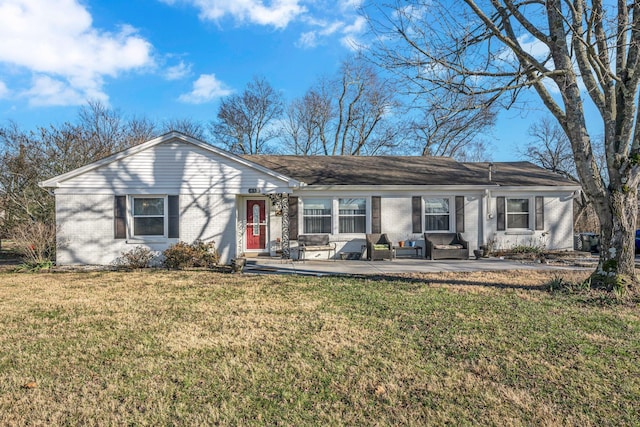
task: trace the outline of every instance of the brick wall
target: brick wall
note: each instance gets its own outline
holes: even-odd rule
[[[207,241],[214,240],[221,255],[221,261],[226,264],[235,254],[235,197],[210,194],[197,197],[189,195],[180,195],[180,238],[149,242],[134,241],[125,239],[114,239],[114,196],[106,194],[90,194],[72,195],[62,194],[56,196],[56,217],[58,228],[58,237],[57,264],[62,265],[76,265],[80,264],[101,265],[111,265],[122,253],[130,250],[139,245],[160,252],[179,240],[191,243],[198,238]]]

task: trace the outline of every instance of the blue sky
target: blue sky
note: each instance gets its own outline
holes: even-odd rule
[[[215,116],[220,98],[241,90],[255,76],[263,76],[289,100],[300,96],[321,75],[335,73],[341,61],[353,51],[354,42],[361,42],[366,36],[366,22],[357,12],[362,0],[110,0],[0,0],[0,121],[13,120],[25,129],[74,119],[80,106],[89,99],[100,100],[127,115],[146,116],[157,121],[173,118],[189,118],[207,123]],[[502,113],[498,128],[491,134],[494,160],[518,160],[516,146],[528,140],[527,127],[537,113],[522,117],[522,111]]]

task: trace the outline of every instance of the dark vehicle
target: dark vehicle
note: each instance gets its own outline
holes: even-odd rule
[[[640,230],[636,230],[635,237],[635,250],[636,254],[639,253],[640,253]]]

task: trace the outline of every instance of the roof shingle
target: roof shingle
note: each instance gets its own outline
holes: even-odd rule
[[[579,184],[527,162],[493,162],[492,182],[489,182],[489,163],[483,162],[474,163],[468,162],[462,163],[447,157],[397,156],[312,156],[272,155],[252,155],[243,157],[262,166],[310,185],[486,185],[490,184],[502,186],[575,186]]]

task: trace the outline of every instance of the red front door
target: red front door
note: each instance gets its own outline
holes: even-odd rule
[[[246,214],[247,218],[246,225],[246,250],[262,250],[266,248],[266,205],[265,200],[246,200]]]

